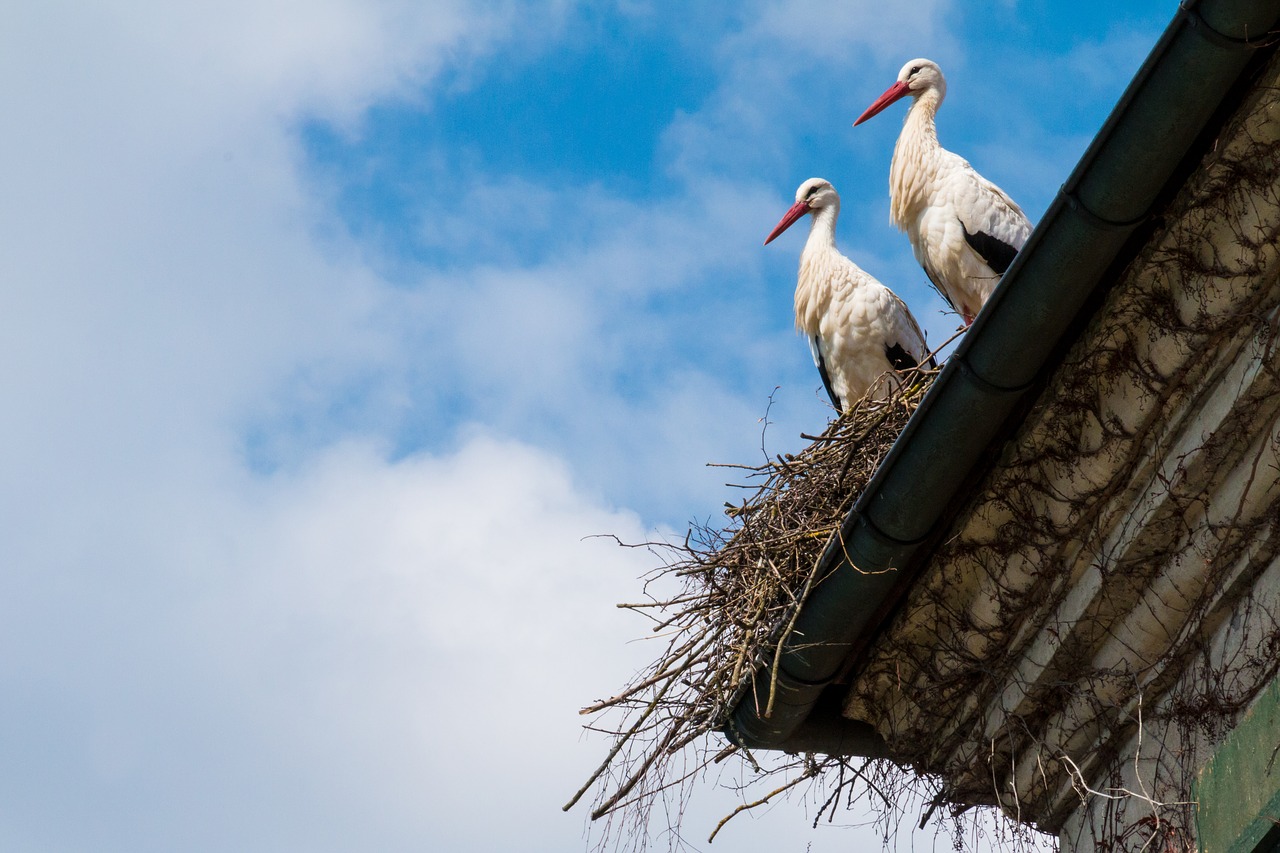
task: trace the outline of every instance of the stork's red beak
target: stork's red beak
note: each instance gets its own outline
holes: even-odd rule
[[[796,202],[786,213],[766,238],[763,244],[767,245],[809,211],[808,201],[802,200]]]
[[[892,86],[867,108],[864,112],[853,124],[855,126],[878,114],[890,105],[910,93],[909,85],[904,81],[899,81]]]

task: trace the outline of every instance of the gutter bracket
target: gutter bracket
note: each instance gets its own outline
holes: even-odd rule
[[[1068,190],[1065,185],[1058,192],[1068,209],[1077,214],[1089,225],[1097,230],[1113,232],[1133,230],[1150,218],[1150,211],[1146,212],[1131,220],[1122,222],[1111,220],[1099,215],[1087,207],[1075,190]]]
[[[1237,37],[1225,34],[1213,27],[1203,16],[1198,8],[1187,0],[1180,0],[1178,14],[1185,20],[1189,28],[1199,34],[1207,41],[1217,47],[1228,50],[1255,50],[1274,41],[1277,34],[1273,31],[1264,32],[1261,37],[1254,39]]]

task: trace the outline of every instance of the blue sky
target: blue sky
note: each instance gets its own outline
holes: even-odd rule
[[[853,130],[851,122],[913,56],[936,58],[949,76],[940,136],[1039,217],[1175,10],[1176,3],[755,2],[718,6],[627,0],[606,4],[380,0],[230,0],[177,4],[44,2],[8,11],[0,35],[3,317],[0,431],[13,451],[1,463],[0,622],[0,848],[14,851],[585,850],[585,813],[558,810],[608,747],[603,737],[583,734],[576,708],[614,690],[651,657],[641,622],[611,605],[634,598],[654,557],[591,536],[680,536],[690,519],[715,518],[731,492],[708,462],[753,462],[766,449],[792,452],[831,415],[804,343],[792,332],[791,295],[801,234],[760,245],[806,177],[830,178],[843,197],[841,248],[906,299],[936,343],[955,327],[887,218],[887,167],[903,106]],[[878,842],[866,828],[809,828],[806,804],[791,801],[729,826],[713,847],[829,851]],[[684,833],[695,849],[735,798],[709,783],[697,790]]]

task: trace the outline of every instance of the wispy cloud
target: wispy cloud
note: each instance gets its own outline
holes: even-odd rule
[[[301,375],[328,407],[354,377],[396,360],[397,328],[380,324],[398,291],[366,266],[301,180],[290,116],[315,111],[346,121],[372,100],[423,84],[468,38],[490,38],[492,16],[410,14],[410,9],[334,3],[317,7],[104,8],[81,14],[46,6],[6,16],[0,97],[14,130],[0,139],[0,156],[11,166],[3,200],[5,300],[0,386],[14,403],[0,417],[0,433],[15,451],[1,463],[6,519],[0,664],[10,739],[0,786],[17,815],[0,829],[6,849],[420,849],[425,842],[468,849],[469,820],[441,821],[445,813],[476,815],[476,755],[520,754],[548,789],[537,799],[515,789],[502,797],[524,814],[493,842],[510,849],[530,827],[557,827],[559,801],[581,773],[573,704],[627,673],[618,614],[599,604],[624,597],[642,556],[584,536],[612,531],[636,540],[646,535],[634,515],[609,510],[555,459],[520,442],[473,437],[447,455],[391,457],[385,440],[325,443],[269,476],[244,467],[241,430]],[[525,720],[540,738],[509,725],[507,691],[557,697],[528,708]]]
[[[624,614],[598,604],[621,599],[648,559],[590,535],[610,531],[637,542],[645,535],[635,517],[601,509],[574,486],[562,462],[518,444],[479,437],[447,457],[418,456],[391,463],[369,445],[340,445],[313,459],[305,471],[184,494],[172,483],[149,481],[153,494],[108,513],[114,534],[95,538],[98,556],[59,561],[62,548],[6,562],[3,670],[9,730],[26,733],[5,749],[6,767],[45,767],[25,780],[21,799],[45,815],[42,849],[214,849],[268,847],[420,849],[424,839],[462,850],[482,801],[500,800],[510,820],[485,830],[483,850],[519,847],[522,833],[557,835],[558,803],[577,782],[593,751],[579,747],[573,704],[619,683],[637,662],[623,642],[639,628]],[[495,765],[508,760],[537,772],[542,788],[531,793],[525,768],[483,782]]]
[[[631,595],[651,556],[587,536],[608,532],[639,541],[659,522],[717,513],[726,477],[703,463],[757,459],[768,395],[781,383],[769,449],[786,449],[827,418],[806,348],[790,329],[795,245],[759,246],[799,179],[824,173],[846,193],[846,249],[888,282],[924,281],[880,213],[888,148],[849,131],[852,116],[920,42],[959,54],[943,26],[949,5],[757,3],[726,13],[628,1],[618,15],[675,34],[684,59],[710,69],[711,84],[655,140],[652,184],[639,188],[589,178],[573,182],[495,168],[474,152],[414,150],[428,179],[451,175],[463,190],[437,196],[413,186],[400,231],[416,233],[411,248],[347,229],[341,189],[306,163],[306,126],[323,125],[352,146],[371,145],[370,109],[395,107],[429,115],[506,63],[542,56],[599,24],[584,7],[496,2],[234,1],[216,4],[27,4],[8,13],[0,38],[3,277],[0,437],[14,450],[0,462],[0,498],[9,531],[0,547],[0,685],[13,738],[0,749],[0,788],[16,817],[0,824],[5,849],[494,849],[564,849],[582,821],[557,809],[602,753],[598,741],[580,742],[576,705],[616,688],[647,653],[623,641],[644,629],[609,605]],[[808,823],[798,815],[772,838],[788,837]]]
[[[667,133],[667,153],[676,171],[692,180],[699,174],[758,173],[764,163],[776,166],[792,159],[785,152],[810,134],[817,134],[836,150],[843,149],[842,134],[861,110],[860,100],[873,97],[889,65],[894,68],[926,48],[953,53],[956,49],[943,24],[951,4],[946,0],[890,6],[862,3],[832,5],[811,0],[788,0],[750,4],[738,10],[739,28],[722,39],[709,51],[720,81],[715,93],[696,115],[682,115]]]

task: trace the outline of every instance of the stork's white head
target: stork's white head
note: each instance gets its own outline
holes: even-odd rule
[[[922,57],[906,63],[900,71],[896,82],[865,110],[863,114],[854,122],[855,126],[874,116],[898,100],[908,95],[918,99],[927,92],[935,93],[936,102],[940,103],[945,96],[946,88],[945,79],[937,63]]]
[[[821,178],[811,178],[802,183],[796,191],[795,202],[770,233],[764,242],[766,245],[787,229],[804,215],[825,208],[833,208],[838,214],[839,206],[839,197],[831,182]]]

